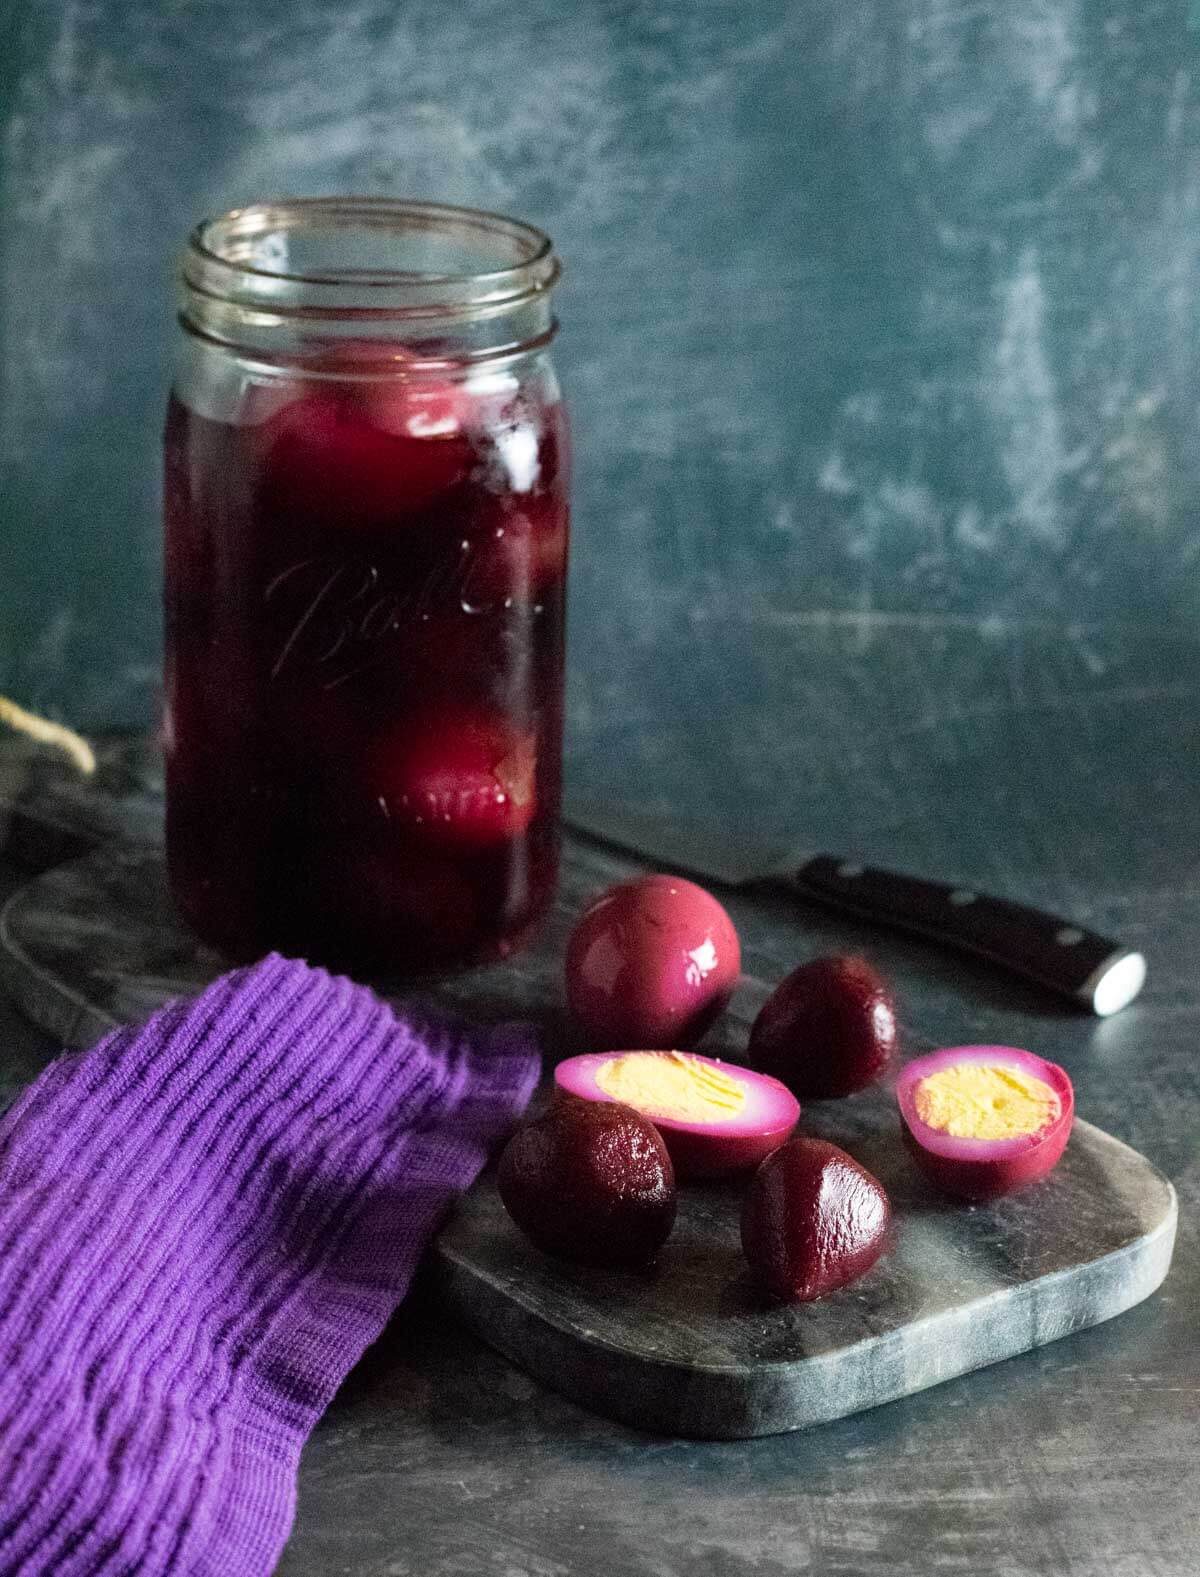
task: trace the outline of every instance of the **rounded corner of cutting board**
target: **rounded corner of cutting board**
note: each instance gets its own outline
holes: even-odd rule
[[[503,1213],[490,1173],[481,1178],[437,1243],[443,1297],[454,1314],[474,1333],[555,1391],[620,1423],[660,1435],[702,1439],[750,1438],[812,1427],[900,1398],[1039,1347],[1121,1314],[1155,1293],[1169,1272],[1179,1211],[1175,1187],[1145,1157],[1101,1130],[1080,1122],[1073,1189],[1091,1192],[1091,1220],[1107,1222],[1108,1240],[1085,1247],[1063,1227],[1061,1263],[1025,1280],[1013,1279],[1007,1257],[1022,1230],[1011,1214],[1035,1210],[1034,1197],[1012,1196],[1005,1212],[934,1210],[906,1250],[868,1274],[883,1277],[875,1315],[842,1344],[757,1362],[749,1349],[740,1361],[713,1362],[711,1351],[689,1363],[681,1353],[654,1353],[634,1323],[624,1333],[612,1309],[570,1295],[571,1277],[527,1249]],[[968,1294],[937,1304],[936,1265],[950,1263],[965,1248],[976,1255],[975,1282]],[[837,1305],[830,1303],[763,1312],[761,1320],[802,1333],[806,1322],[824,1321]],[[719,1321],[703,1326],[697,1339],[709,1343],[720,1336]],[[893,1318],[887,1312],[890,1285],[893,1311],[909,1304],[908,1316]],[[844,1290],[841,1308],[854,1311],[853,1288]],[[692,1330],[680,1294],[680,1330]]]

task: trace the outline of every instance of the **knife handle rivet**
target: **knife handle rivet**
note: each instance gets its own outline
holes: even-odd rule
[[[837,869],[837,876],[849,879],[857,878],[863,875],[865,869],[861,863],[850,861],[840,863]]]
[[[1078,945],[1084,938],[1084,932],[1075,926],[1066,926],[1059,929],[1055,935],[1055,941],[1060,945],[1066,947]]]
[[[948,896],[948,900],[951,905],[957,907],[966,907],[978,901],[978,894],[973,891],[965,889],[955,889]]]

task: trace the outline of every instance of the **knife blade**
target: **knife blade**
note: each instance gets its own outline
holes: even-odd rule
[[[711,825],[685,824],[571,791],[563,814],[566,826],[653,864],[734,888],[774,888],[839,912],[914,934],[986,960],[1054,992],[1098,1016],[1107,1017],[1134,1001],[1144,982],[1147,968],[1143,954],[1074,922],[1039,909],[975,890],[872,866],[844,856],[802,850],[782,844],[759,844]]]

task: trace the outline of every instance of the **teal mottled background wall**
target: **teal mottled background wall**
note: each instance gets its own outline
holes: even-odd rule
[[[148,720],[154,707],[158,648],[157,439],[172,342],[171,260],[197,216],[270,194],[358,191],[432,196],[507,210],[549,228],[567,261],[560,359],[578,425],[577,529],[572,608],[572,752],[608,755],[624,727],[671,713],[701,728],[713,710],[768,696],[806,629],[964,628],[985,645],[1022,626],[1059,630],[1085,669],[1115,630],[1192,633],[1200,610],[1198,283],[1200,158],[1197,40],[1186,4],[1037,0],[579,1],[260,1],[12,0],[0,4],[0,689],[82,725]],[[790,715],[817,702],[794,685],[778,702]]]

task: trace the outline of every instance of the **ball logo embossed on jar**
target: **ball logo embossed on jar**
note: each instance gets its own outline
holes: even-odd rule
[[[387,583],[385,569],[366,561],[312,558],[299,561],[272,578],[262,600],[281,632],[270,676],[275,679],[288,667],[325,668],[324,683],[337,683],[385,659],[387,642],[399,639],[413,620],[460,613],[469,618],[501,615],[517,601],[476,587],[478,556],[472,543],[460,541],[421,578],[407,584]]]

